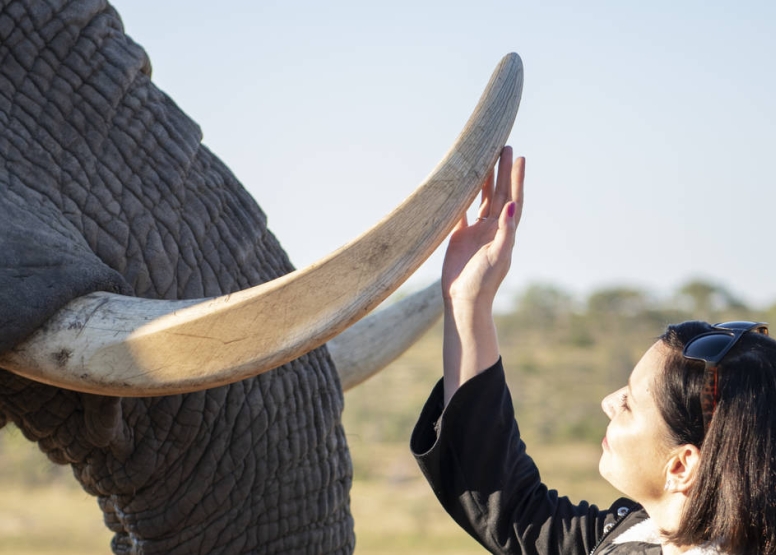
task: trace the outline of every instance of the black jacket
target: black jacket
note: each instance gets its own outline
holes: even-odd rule
[[[411,449],[438,499],[459,525],[493,553],[532,554],[632,554],[657,555],[662,552],[659,544],[639,533],[650,524],[633,527],[649,518],[641,505],[625,498],[618,500],[606,511],[585,502],[575,504],[545,486],[533,461],[527,454],[520,435],[500,359],[497,364],[466,383],[457,391],[444,411],[442,381],[437,384],[422,411],[411,438]]]

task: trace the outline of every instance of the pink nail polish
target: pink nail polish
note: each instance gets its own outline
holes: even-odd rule
[[[509,217],[514,217],[516,209],[516,204],[515,202],[511,202],[508,207],[508,208],[507,212]]]

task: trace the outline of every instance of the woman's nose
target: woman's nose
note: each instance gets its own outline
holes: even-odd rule
[[[616,413],[616,405],[615,400],[620,390],[617,391],[613,392],[602,399],[601,404],[602,409],[604,413],[608,416],[611,421]]]
[[[612,417],[611,410],[609,400],[609,396],[607,396],[602,399],[601,403],[601,407],[603,411],[607,416],[610,420]]]

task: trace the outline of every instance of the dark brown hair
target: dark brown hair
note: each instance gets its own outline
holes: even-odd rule
[[[776,554],[776,341],[764,335],[753,333],[746,333],[724,358],[718,367],[720,397],[708,429],[704,435],[700,400],[705,366],[703,362],[684,358],[681,354],[685,344],[694,337],[712,329],[708,323],[692,321],[670,326],[660,338],[670,351],[666,365],[655,384],[655,401],[670,430],[670,442],[676,445],[692,444],[700,449],[701,459],[696,480],[689,494],[678,529],[668,534],[666,538],[678,545],[700,545],[712,541],[729,554]]]

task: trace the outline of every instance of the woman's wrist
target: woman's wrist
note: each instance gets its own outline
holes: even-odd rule
[[[488,295],[480,293],[479,295],[471,295],[443,296],[444,307],[446,311],[450,311],[464,315],[467,314],[475,315],[481,318],[488,318],[492,317],[492,308],[494,299],[494,295]]]

